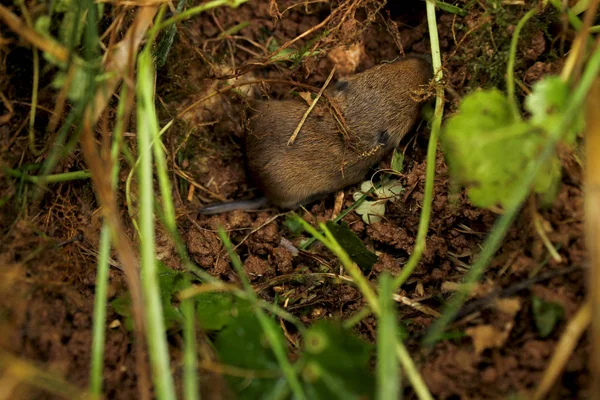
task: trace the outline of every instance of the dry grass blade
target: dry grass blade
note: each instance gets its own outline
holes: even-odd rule
[[[15,394],[14,390],[20,385],[25,383],[56,395],[61,398],[82,399],[94,399],[95,397],[66,382],[60,377],[56,375],[38,368],[34,365],[28,362],[14,356],[0,349],[0,365],[1,369],[0,382],[0,400],[6,400],[15,398]]]
[[[535,400],[541,400],[547,398],[548,393],[556,381],[566,364],[581,336],[589,325],[592,315],[592,308],[590,300],[586,302],[578,311],[566,327],[565,331],[561,337],[550,362],[538,387],[532,399]]]
[[[151,25],[158,8],[157,4],[139,8],[134,21],[123,39],[108,50],[104,60],[104,70],[111,76],[98,91],[92,108],[88,108],[82,127],[82,148],[86,162],[90,168],[93,183],[105,217],[111,229],[111,235],[120,261],[124,268],[129,288],[132,296],[134,323],[136,334],[136,349],[139,384],[141,398],[149,398],[148,388],[149,384],[148,372],[143,357],[143,305],[137,259],[125,233],[117,206],[115,193],[111,190],[109,168],[109,164],[105,163],[100,156],[93,134],[93,126],[105,108],[114,91],[132,65],[142,40]],[[67,50],[55,42],[42,36],[30,28],[4,6],[0,6],[0,18],[13,30],[34,46],[51,55],[58,60],[66,63],[68,58]]]
[[[12,30],[34,46],[55,58],[57,61],[67,63],[69,55],[67,49],[58,43],[48,38],[43,36],[28,26],[24,21],[19,18],[3,5],[0,5],[0,20],[3,20],[11,30]]]
[[[143,354],[144,343],[143,308],[143,303],[138,261],[133,249],[125,233],[119,213],[115,194],[111,188],[110,174],[108,170],[109,164],[104,163],[96,146],[92,128],[98,118],[103,111],[117,86],[126,74],[132,64],[142,39],[153,22],[158,6],[140,7],[133,23],[123,40],[108,50],[108,54],[104,61],[105,72],[109,73],[113,76],[98,91],[95,98],[93,110],[88,108],[83,124],[81,141],[84,157],[90,169],[96,194],[101,205],[104,216],[110,228],[112,241],[120,261],[124,268],[132,300],[132,306],[136,336],[136,349],[140,396],[145,399],[150,397],[147,389],[150,385],[147,366]]]
[[[324,90],[326,89],[334,75],[336,68],[334,65],[328,77],[323,86],[317,94],[315,98],[303,116],[301,120],[298,125],[294,131],[287,144],[289,146],[293,144],[303,125],[323,94]]]
[[[586,238],[590,261],[589,276],[589,292],[593,317],[592,322],[592,347],[590,365],[592,369],[592,377],[591,381],[593,386],[591,391],[593,399],[600,399],[600,263],[600,116],[598,112],[600,108],[600,78],[596,78],[588,95],[586,107],[586,157],[587,163],[585,189],[585,208]]]

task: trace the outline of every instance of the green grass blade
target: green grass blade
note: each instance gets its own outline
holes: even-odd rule
[[[198,365],[196,343],[196,332],[195,321],[196,317],[194,305],[196,301],[192,298],[182,300],[181,305],[181,310],[184,316],[183,329],[184,348],[183,355],[184,366],[183,375],[184,400],[200,400],[198,373]]]
[[[394,304],[392,297],[393,291],[393,284],[392,279],[387,271],[380,275],[379,280],[379,301],[381,310],[378,322],[377,331],[377,400],[397,399],[400,398],[400,373],[398,359],[393,350],[397,339],[397,327],[396,314]]]
[[[90,392],[95,394],[100,395],[102,391],[104,356],[106,309],[109,264],[108,260],[110,251],[110,229],[105,223],[102,227],[100,238],[94,305],[92,346],[91,357]]]
[[[346,252],[339,244],[328,230],[325,224],[321,224],[321,229],[325,232],[325,236],[318,232],[315,228],[299,217],[297,217],[299,221],[307,231],[321,242],[339,258],[345,269],[351,276],[375,315],[380,316],[381,312],[379,302],[374,291],[358,267],[350,258]],[[420,400],[430,400],[432,397],[413,362],[401,341],[396,336],[395,341],[395,351],[408,379]]]
[[[287,381],[294,395],[294,399],[307,399],[297,375],[297,372],[287,358],[287,353],[284,344],[280,342],[279,337],[272,329],[272,325],[268,323],[268,317],[262,308],[258,307],[258,299],[246,275],[239,257],[233,249],[232,245],[223,228],[219,227],[219,235],[227,251],[233,265],[251,302],[256,306],[254,310],[278,362]]]
[[[139,218],[141,258],[142,285],[146,306],[146,330],[153,376],[156,387],[156,397],[161,400],[175,400],[175,392],[173,380],[170,370],[170,364],[160,294],[156,263],[154,221],[154,192],[152,166],[151,139],[157,134],[153,130],[157,124],[150,122],[153,116],[154,100],[154,90],[153,65],[149,50],[143,50],[138,59],[137,102],[137,114],[138,130],[137,134],[140,163],[138,171],[138,176],[140,200],[140,209]]]
[[[176,25],[174,24],[169,26],[160,41],[157,47],[155,54],[156,61],[156,65],[158,69],[162,68],[165,64],[169,53],[173,43],[177,29]],[[179,0],[176,10],[177,13],[181,13],[185,5],[186,0]]]
[[[110,228],[105,222],[102,227],[99,246],[98,266],[97,271],[93,323],[92,356],[91,364],[90,391],[95,394],[100,394],[102,390],[103,365],[106,315],[107,291],[108,282],[109,264],[108,260],[110,249]],[[114,138],[111,149],[112,176],[111,185],[113,190],[116,190],[118,180],[119,168],[119,164],[118,159],[121,149],[124,128],[125,112],[125,104],[127,96],[127,86],[123,86],[117,111],[117,121],[114,132]]]
[[[232,8],[236,8],[243,4],[249,0],[211,0],[213,1],[208,1],[197,6],[190,8],[185,11],[174,16],[164,21],[159,25],[159,29],[164,29],[170,25],[178,22],[192,17],[205,11],[218,7],[224,6],[228,6]]]

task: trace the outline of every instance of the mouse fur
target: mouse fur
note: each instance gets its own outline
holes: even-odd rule
[[[414,91],[427,84],[432,76],[431,64],[422,57],[408,57],[392,63],[378,65],[361,73],[341,79],[324,92],[341,113],[347,129],[345,134],[330,105],[322,98],[308,116],[293,144],[288,145],[288,141],[309,106],[306,102],[299,99],[262,101],[257,102],[254,115],[249,121],[245,147],[248,170],[259,188],[271,204],[287,209],[310,203],[331,193],[357,183],[364,179],[369,169],[399,144],[402,138],[410,131],[420,115],[420,102],[415,100]],[[221,203],[225,207],[222,212],[248,207],[248,201]],[[210,209],[211,213],[221,212],[213,204]]]

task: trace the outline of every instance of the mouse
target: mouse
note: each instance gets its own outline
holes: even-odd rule
[[[245,142],[245,154],[248,172],[264,196],[249,200],[240,200],[209,205],[199,211],[203,214],[216,214],[240,209],[245,210],[259,209],[268,204],[284,209],[294,209],[323,198],[332,193],[362,181],[371,167],[397,146],[419,119],[422,102],[416,99],[414,92],[431,80],[433,73],[430,61],[426,57],[412,56],[389,63],[377,65],[363,72],[340,79],[325,90],[326,96],[322,97],[308,116],[293,143],[287,143],[310,105],[306,101],[297,99],[257,101],[253,117],[249,118]]]

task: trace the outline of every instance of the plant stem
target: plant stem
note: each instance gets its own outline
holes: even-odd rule
[[[538,11],[534,8],[526,13],[517,24],[511,39],[511,42],[507,67],[506,82],[508,94],[508,98],[513,115],[514,120],[517,121],[521,118],[515,95],[514,67],[516,58],[516,53],[519,35],[526,22]]]
[[[102,388],[103,365],[105,338],[106,310],[109,266],[108,260],[110,251],[110,227],[104,220],[100,236],[99,251],[94,304],[92,351],[90,386],[90,391],[95,394],[101,394]],[[118,157],[120,153],[124,128],[125,112],[125,106],[128,90],[126,84],[122,89],[117,112],[117,121],[114,132],[114,139],[111,149],[112,178],[111,183],[111,190],[116,191],[119,169]]]
[[[163,400],[175,400],[175,391],[170,368],[169,356],[166,341],[166,336],[156,264],[155,249],[154,214],[154,196],[152,165],[151,140],[156,134],[153,130],[157,125],[150,122],[154,107],[153,86],[154,86],[152,61],[148,43],[141,53],[138,60],[137,99],[137,112],[138,130],[137,134],[140,163],[138,174],[140,200],[140,210],[139,217],[142,279],[142,286],[146,303],[146,328],[148,340],[150,358],[156,391],[157,398]]]
[[[201,4],[197,6],[190,8],[183,12],[175,15],[172,17],[164,21],[159,25],[158,29],[161,30],[167,27],[172,24],[176,23],[183,20],[191,18],[193,16],[214,8],[222,6],[228,6],[231,8],[236,8],[249,0],[213,0]]]
[[[394,348],[397,338],[397,324],[395,308],[392,298],[393,290],[392,279],[388,272],[386,271],[379,276],[379,301],[381,313],[377,327],[377,396],[377,400],[395,399],[399,398],[400,390],[400,373],[397,356],[389,350]]]
[[[271,347],[287,381],[296,399],[302,400],[307,398],[301,385],[294,368],[290,363],[288,359],[284,344],[282,343],[278,334],[274,329],[263,309],[258,306],[258,298],[251,285],[245,273],[241,260],[235,251],[224,229],[220,225],[219,230],[219,235],[227,251],[233,265],[237,273],[248,296],[249,301],[255,306],[254,311],[259,322]]]
[[[444,109],[444,88],[442,84],[442,69],[441,56],[435,11],[435,3],[431,0],[426,1],[429,32],[431,45],[433,70],[435,74],[436,90],[436,96],[435,111],[428,145],[427,158],[425,188],[422,208],[415,246],[410,258],[394,281],[394,290],[398,289],[412,273],[420,261],[423,253],[426,247],[426,240],[429,224],[434,190],[436,155],[439,136]]]
[[[183,354],[184,362],[183,382],[184,388],[184,400],[198,400],[200,396],[198,374],[197,365],[198,365],[196,349],[196,332],[195,321],[196,317],[195,310],[195,302],[193,298],[181,300],[181,310],[184,317],[183,328],[184,350]]]
[[[7,174],[17,178],[21,178],[25,180],[35,184],[48,183],[58,183],[82,179],[87,179],[91,177],[91,173],[88,171],[76,171],[50,175],[44,175],[34,176],[28,175],[18,170],[11,169],[2,167],[3,171]]]
[[[110,230],[106,223],[102,225],[99,248],[94,304],[92,348],[91,355],[90,392],[99,396],[102,392],[105,336],[106,311],[106,307],[109,265],[108,261],[110,250]]]
[[[479,279],[493,256],[500,246],[513,220],[519,211],[522,204],[528,196],[532,185],[541,167],[555,154],[556,146],[564,135],[569,131],[576,116],[580,111],[592,83],[600,71],[600,48],[596,48],[589,61],[579,84],[574,91],[570,99],[567,103],[568,105],[559,124],[552,126],[549,132],[548,140],[540,155],[527,166],[517,187],[513,193],[503,215],[499,217],[492,231],[483,243],[483,248],[476,261],[469,271],[465,278],[465,285],[447,304],[441,317],[432,324],[424,340],[425,343],[431,345],[438,340],[465,301],[473,286]]]
[[[379,302],[375,293],[358,267],[350,258],[346,252],[339,244],[334,237],[327,229],[326,225],[321,223],[321,229],[327,234],[325,236],[318,232],[315,228],[299,217],[297,217],[299,221],[307,231],[320,241],[340,259],[345,269],[352,277],[374,314],[380,319],[381,314],[381,310]],[[395,337],[395,345],[397,357],[417,395],[420,400],[431,400],[433,399],[417,369],[401,341]]]

